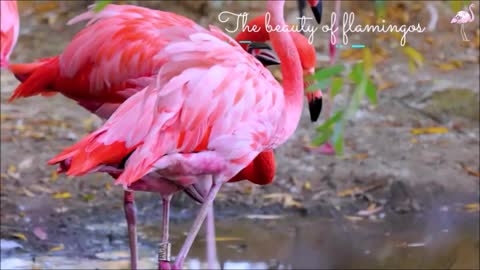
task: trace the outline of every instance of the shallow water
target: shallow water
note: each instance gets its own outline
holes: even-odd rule
[[[310,219],[294,217],[285,217],[271,220],[244,218],[221,220],[217,222],[217,246],[220,265],[225,269],[251,269],[344,268],[387,268],[474,269],[479,267],[478,257],[479,245],[478,213],[466,213],[445,208],[428,214],[419,214],[379,216],[374,219],[359,221],[348,220],[342,217],[338,219]],[[37,254],[35,257],[19,248],[7,250],[6,241],[2,242],[1,269],[50,269],[54,268],[69,269],[81,268],[86,269],[112,269],[129,268],[127,243],[122,240],[119,245],[106,246],[104,250],[91,256],[58,252],[58,253]],[[139,268],[155,268],[155,246],[151,244],[160,238],[159,224],[150,224],[139,228],[140,255]],[[206,268],[204,234],[201,232],[189,255],[186,265],[189,269]],[[190,224],[172,222],[171,231],[173,248],[172,253],[176,253]],[[125,225],[118,225],[102,223],[88,226],[87,230],[97,233],[114,229],[121,235],[125,230]],[[85,241],[94,241],[90,238],[85,237]]]

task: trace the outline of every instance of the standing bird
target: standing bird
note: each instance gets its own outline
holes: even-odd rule
[[[0,64],[0,68],[8,66],[9,58],[13,50],[18,38],[19,30],[19,18],[17,6],[17,2],[14,0],[2,0],[0,3]]]
[[[108,5],[105,10],[96,15],[90,12],[81,15],[73,19],[71,23],[90,18],[89,26],[77,35],[61,56],[41,60],[36,63],[11,65],[11,69],[25,82],[13,94],[11,99],[21,96],[58,91],[76,100],[83,106],[100,116],[106,118],[110,116],[123,100],[119,102],[98,102],[98,97],[112,89],[107,87],[91,91],[89,87],[93,84],[88,82],[88,78],[94,78],[108,85],[109,69],[115,69],[114,65],[107,66],[109,59],[97,51],[92,50],[91,54],[98,60],[95,64],[92,58],[87,52],[84,58],[92,60],[85,63],[72,77],[62,75],[70,63],[78,64],[81,59],[66,56],[67,52],[77,51],[76,45],[83,44],[88,44],[99,39],[95,34],[102,30],[102,35],[109,37],[113,35],[118,39],[114,44],[120,46],[122,37],[126,36],[128,41],[133,42],[132,38],[142,38],[141,34],[147,29],[157,26],[173,25],[179,23],[191,25],[191,21],[183,17],[174,14],[158,11],[160,16],[155,17],[153,13],[147,12],[146,9],[132,6],[122,6]],[[274,165],[273,153],[269,152],[262,158],[260,154],[249,167],[256,167],[256,171],[249,170],[249,173],[239,173],[235,179],[247,179],[257,184],[266,184],[273,180],[274,170]],[[135,210],[132,191],[126,191],[124,197],[124,203],[128,224],[132,255],[132,267],[135,266],[136,249],[135,224]],[[297,34],[297,38],[293,38],[301,55],[306,55],[302,59],[302,63],[315,63],[315,56],[314,49],[303,36]],[[143,26],[125,29],[128,23],[117,18],[126,14],[128,19],[135,17],[142,17],[146,25],[140,25],[139,20],[132,21],[132,25]],[[139,75],[127,73],[124,77],[117,75],[121,82],[129,82],[143,76],[146,81],[149,72]],[[136,55],[128,51],[129,46],[123,48],[117,50],[126,66],[131,65],[130,58],[123,59],[128,52],[134,59]],[[262,60],[273,60],[260,49],[255,55]],[[202,195],[206,197],[206,192],[199,196],[196,191],[187,189],[187,193],[201,201]],[[161,36],[157,37],[157,44],[151,44],[150,48],[160,48],[165,45],[161,41]],[[124,22],[124,27],[117,28],[102,28],[107,25],[117,25]],[[167,206],[164,211],[168,213],[168,196],[163,203]],[[250,40],[255,41],[260,39],[251,35]],[[107,51],[108,46],[104,45],[100,50]],[[168,14],[175,17],[168,22]],[[110,172],[112,176],[117,175],[118,171]],[[78,89],[76,93],[71,93],[71,89]],[[143,61],[154,60],[151,56]],[[132,93],[138,91],[140,87],[136,87]],[[305,50],[309,45],[313,54],[309,50]],[[254,174],[262,175],[268,177],[259,177]],[[150,62],[141,64],[154,65]],[[84,98],[77,98],[79,93]],[[263,166],[268,170],[261,171]],[[117,91],[125,91],[117,87]],[[163,227],[168,231],[168,225]],[[158,72],[154,69],[151,74]],[[301,54],[304,50],[308,54]],[[106,32],[109,29],[114,32]]]
[[[472,9],[476,5],[473,3],[471,3],[468,8],[469,12],[463,10],[458,12],[457,13],[451,20],[451,24],[455,23],[457,24],[461,24],[461,33],[463,41],[469,41],[464,29],[464,24],[466,23],[473,22],[475,17],[474,18],[474,13]]]
[[[89,25],[79,33],[60,56],[41,59],[36,62],[28,64],[14,64],[9,66],[10,70],[23,82],[15,91],[9,101],[17,98],[39,94],[46,95],[59,92],[77,101],[80,105],[103,118],[108,118],[118,107],[122,103],[133,94],[139,91],[150,81],[155,79],[155,75],[163,64],[155,61],[154,55],[168,44],[169,40],[166,35],[156,34],[156,30],[166,27],[170,27],[178,25],[193,27],[194,22],[184,17],[171,13],[159,11],[133,6],[126,6],[108,5],[102,12],[95,14],[90,11],[74,18],[70,23],[74,23],[83,20],[90,19]],[[126,190],[124,194],[124,206],[128,227],[131,256],[131,267],[136,269],[136,210],[132,191]],[[259,181],[264,184],[273,180],[273,171],[262,172],[272,176],[268,179],[260,178],[250,173],[240,173],[236,176],[254,182]],[[264,167],[271,170],[274,161],[272,153],[266,153],[264,158],[259,158],[255,163],[256,168]],[[256,56],[260,59],[276,63],[271,54],[262,49],[255,51]],[[188,194],[200,201],[202,197],[195,189],[191,188],[186,190]],[[168,216],[170,196],[164,196],[164,217]],[[168,218],[164,222],[165,233],[163,239],[168,239]],[[106,171],[115,178],[118,174],[118,170],[111,170]],[[68,160],[61,167],[60,171],[68,169]],[[87,43],[87,48],[79,49]],[[151,46],[141,46],[147,44]],[[139,46],[143,49],[138,50]]]
[[[123,163],[125,167],[115,182],[131,189],[140,189],[146,186],[164,193],[196,185],[205,185],[211,188],[173,266],[180,269],[209,208],[221,186],[249,164],[259,153],[271,150],[284,143],[294,132],[298,124],[303,106],[303,85],[300,60],[290,34],[282,32],[270,32],[271,42],[282,63],[283,88],[256,59],[247,53],[229,37],[213,27],[208,31],[199,26],[192,28],[177,26],[162,29],[158,31],[172,38],[171,42],[155,56],[164,64],[155,79],[141,91],[135,94],[121,105],[103,126],[51,160],[50,164],[61,163],[69,159],[70,163],[67,175],[80,175],[101,170]],[[283,17],[283,1],[268,1],[268,10],[272,15],[272,25],[286,27]]]

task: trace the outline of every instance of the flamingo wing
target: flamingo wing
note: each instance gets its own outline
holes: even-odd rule
[[[124,171],[117,180],[119,184],[129,185],[147,174],[160,168],[167,168],[175,155],[209,152],[216,158],[222,159],[234,168],[229,172],[228,179],[234,175],[249,163],[259,152],[275,147],[275,130],[285,103],[282,88],[269,72],[254,58],[244,51],[233,40],[217,31],[211,32],[198,32],[190,28],[178,27],[161,30],[165,34],[175,34],[177,39],[164,48],[156,57],[164,63],[155,81],[123,103],[107,122],[98,130],[50,161],[51,164],[61,162],[66,159],[71,159],[69,175],[78,175],[86,173],[100,165],[119,161],[128,156]]]
[[[60,57],[60,66],[61,74],[66,77],[88,77],[89,84],[87,89],[94,93],[100,91],[115,92],[121,91],[120,95],[126,98],[147,85],[150,81],[150,76],[156,73],[162,64],[154,60],[156,53],[170,42],[170,37],[162,35],[158,30],[167,27],[178,25],[182,25],[186,27],[193,27],[197,25],[192,21],[177,14],[128,5],[109,5],[99,13],[89,11],[72,19],[69,23],[74,23],[89,19],[88,26],[78,34],[65,50]]]
[[[17,88],[12,96],[11,100],[20,97],[25,97],[41,93],[48,89],[61,92],[67,96],[79,102],[87,102],[93,100],[97,102],[120,103],[133,94],[148,85],[163,63],[155,62],[155,54],[170,42],[170,38],[161,34],[159,30],[163,28],[178,25],[186,27],[198,27],[195,23],[187,18],[172,13],[128,5],[114,5],[110,4],[98,13],[90,10],[70,20],[69,24],[88,20],[87,26],[74,37],[62,54],[47,61],[32,71],[22,72],[24,65],[13,66],[20,73],[30,73],[28,79]]]

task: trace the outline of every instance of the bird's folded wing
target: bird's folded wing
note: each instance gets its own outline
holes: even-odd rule
[[[212,35],[201,33],[189,34],[186,40],[172,42],[156,56],[165,63],[160,70],[156,81],[121,105],[103,127],[79,143],[79,147],[72,147],[50,162],[55,163],[65,158],[72,158],[71,174],[82,174],[101,164],[119,160],[134,151],[129,157],[123,174],[119,177],[118,183],[129,184],[149,173],[160,158],[171,153],[194,153],[205,150],[215,151],[227,161],[240,164],[247,164],[255,157],[250,154],[267,148],[278,124],[284,105],[283,90],[270,73],[254,58],[245,52],[238,46],[234,46]]]
[[[60,56],[60,68],[62,76],[71,77],[86,77],[89,81],[91,91],[100,91],[104,89],[117,90],[122,90],[131,85],[139,84],[145,86],[145,77],[149,77],[157,72],[162,63],[155,61],[154,56],[171,41],[171,37],[163,35],[160,30],[166,28],[178,25],[183,27],[196,29],[201,28],[188,18],[172,13],[128,5],[114,5],[110,4],[98,13],[91,10],[81,14],[69,21],[69,25],[89,19],[88,26],[78,33]],[[144,81],[126,81],[125,78],[140,78]],[[126,97],[132,93],[125,93]]]

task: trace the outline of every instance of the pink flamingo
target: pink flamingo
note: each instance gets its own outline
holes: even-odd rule
[[[85,80],[85,74],[71,78],[67,76],[62,77],[62,66],[57,56],[49,59],[45,59],[33,64],[19,64],[10,66],[13,72],[25,82],[16,90],[11,99],[22,96],[27,96],[40,93],[52,93],[49,91],[58,91],[68,96],[73,96],[70,89],[79,89],[84,98],[76,100],[82,105],[101,116],[106,117],[110,116],[119,104],[114,103],[112,104],[97,102],[96,95],[99,91],[90,91],[88,87],[82,90],[82,86],[89,85]],[[89,26],[74,38],[71,45],[67,46],[66,53],[69,49],[76,50],[75,45],[84,44],[89,41],[84,39],[88,37],[93,38],[100,28],[111,23],[116,24],[112,20],[129,12],[133,13],[137,7],[117,6],[107,6],[106,11],[111,17],[104,18],[102,12],[95,17],[92,13],[83,14],[72,20],[72,22],[84,19],[94,19],[90,22],[97,20],[103,20],[104,24],[98,28],[94,28],[97,23]],[[135,221],[134,214],[135,210],[132,192],[126,191],[124,196],[125,210],[129,227],[129,236],[132,255],[132,267],[135,268],[136,264],[136,250]],[[303,36],[293,33],[294,40],[301,57],[306,74],[310,74],[313,72],[315,63],[315,53],[313,48]],[[266,170],[263,175],[271,175],[270,177],[259,177],[250,171],[250,174],[243,173],[242,179],[247,179],[257,184],[268,184],[273,178],[273,170],[270,171]],[[268,158],[262,158],[258,156],[259,161],[251,164],[256,164],[255,168],[259,171],[262,166],[268,168],[275,168],[269,163],[273,163],[273,153],[265,153]],[[314,108],[318,117],[321,107],[321,100],[316,99],[317,95],[308,94],[311,101],[310,109]],[[105,69],[104,62],[100,61],[97,65],[89,64],[83,69],[92,70]],[[268,40],[268,34],[264,30],[263,36],[255,35],[243,36],[252,41],[263,40],[266,35]],[[158,17],[153,19],[150,12],[146,14],[142,14],[144,21],[158,21]],[[108,71],[101,74],[94,74],[90,73],[89,78],[94,77],[103,82],[102,76],[109,75]],[[63,59],[65,59],[64,66],[68,66],[71,60],[62,54]],[[184,23],[181,16],[175,15],[178,22]],[[128,74],[123,81],[127,81],[127,79],[136,79]],[[256,53],[256,57],[265,57],[265,54],[260,53]],[[153,26],[150,25],[142,26],[141,31]],[[136,34],[134,31],[129,31],[130,37]],[[118,13],[122,7],[124,8],[123,12],[119,15]],[[164,14],[160,14],[164,19],[169,17]],[[264,25],[264,17],[260,17],[262,18],[261,24]],[[43,82],[38,80],[40,77],[44,79]],[[109,91],[105,89],[100,89],[101,91]],[[117,38],[122,36],[117,33]],[[315,109],[318,103],[320,107]],[[168,223],[164,228],[168,229]],[[112,176],[117,173],[111,172]],[[114,29],[120,31],[125,29]],[[135,17],[132,13],[130,17]],[[164,22],[159,22],[159,24],[164,24]],[[321,98],[321,92],[319,91],[319,95]],[[262,171],[258,173],[262,176]],[[122,52],[121,49],[116,52]],[[58,87],[67,87],[61,89]],[[51,88],[47,89],[46,85]],[[190,22],[185,18],[186,22]],[[90,31],[87,36],[88,29]],[[60,68],[60,72],[56,71]],[[168,208],[164,211],[168,212]]]
[[[19,17],[17,7],[17,2],[14,0],[2,0],[0,3],[0,63],[0,67],[4,67],[8,66],[9,58],[17,41],[19,32]]]
[[[167,27],[178,24],[185,25],[193,25],[193,22],[186,18],[170,13],[153,11],[133,6],[120,6],[110,5],[101,13],[96,16],[92,13],[88,12],[75,18],[71,22],[87,19],[92,19],[91,23],[96,20],[103,20],[86,28],[77,35],[61,56],[46,58],[30,64],[15,64],[10,66],[11,71],[24,82],[16,89],[10,100],[20,97],[38,94],[49,95],[57,91],[75,100],[84,107],[104,118],[108,118],[128,96],[143,89],[130,81],[151,79],[161,66],[155,63],[153,57],[154,52],[163,48],[167,42],[161,38],[149,40],[154,43],[150,55],[141,64],[151,68],[138,71],[132,68],[131,73],[110,76],[116,68],[114,63],[109,62],[111,56],[107,52],[108,45],[100,52],[93,50],[85,52],[85,59],[93,59],[82,63],[78,63],[78,55],[69,55],[68,53],[76,52],[81,44],[99,45],[93,43],[99,40],[98,34],[100,29],[108,25],[116,25],[120,21],[124,23],[123,28],[109,27],[110,32],[101,32],[110,36],[116,35],[122,45],[121,49],[116,50],[122,57],[122,66],[136,64],[135,55],[124,41],[134,41],[132,37],[141,40],[146,29],[157,30],[156,26]],[[133,192],[126,190],[124,194],[124,206],[128,227],[131,256],[131,267],[136,268],[137,255],[136,248],[136,224],[135,215],[136,209],[134,203]],[[272,175],[267,179],[259,177],[249,170],[250,174],[241,172],[236,176],[260,184],[266,184],[272,181],[274,172],[266,171],[258,175]],[[274,162],[272,153],[266,153],[258,156],[258,161],[254,161],[256,168],[272,168],[270,163]],[[259,49],[254,51],[258,59],[276,62],[264,49]],[[70,72],[67,68],[73,63],[77,63],[78,69],[71,77],[62,74]],[[170,196],[165,196],[164,201],[164,216],[168,216]],[[136,16],[143,17],[143,24],[133,28],[130,27],[141,20],[133,21],[129,20]],[[192,197],[196,194],[196,200],[201,200],[201,196],[194,190],[187,190]],[[94,89],[95,79],[106,84]],[[119,82],[120,87],[111,87],[113,78]],[[164,222],[164,231],[168,231],[168,217]],[[119,175],[117,171],[108,171],[113,176]],[[116,95],[115,91],[124,92],[124,96]],[[68,168],[68,162],[62,165],[62,169]],[[161,238],[168,239],[167,235]],[[122,88],[122,84],[128,87]]]
[[[469,41],[464,29],[464,24],[475,21],[474,20],[474,13],[472,9],[476,5],[472,2],[469,6],[468,10],[469,10],[470,13],[467,11],[460,11],[452,18],[451,23],[461,24],[461,33],[463,41]]]
[[[127,188],[142,190],[146,187],[165,194],[196,185],[212,186],[176,259],[174,267],[181,268],[185,258],[214,198],[222,185],[250,163],[259,153],[273,149],[285,142],[294,132],[299,122],[303,100],[301,64],[291,36],[282,32],[270,32],[273,46],[282,62],[283,88],[275,80],[270,72],[226,35],[211,27],[210,32],[198,26],[194,28],[179,26],[159,30],[167,36],[173,37],[170,43],[155,56],[164,63],[156,79],[122,104],[102,127],[51,160],[51,164],[69,161],[68,175],[81,175],[96,171],[107,171],[119,163],[124,163],[124,169],[115,182]],[[272,24],[286,27],[283,17],[283,1],[268,1],[268,9],[272,16]],[[234,79],[228,76],[235,73]]]

